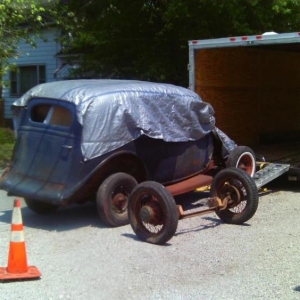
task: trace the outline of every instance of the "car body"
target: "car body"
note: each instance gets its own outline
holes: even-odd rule
[[[23,197],[30,208],[38,212],[45,212],[52,208],[73,203],[81,203],[101,197],[108,197],[113,192],[104,192],[111,183],[106,180],[115,174],[130,175],[132,184],[152,180],[167,185],[175,184],[198,174],[211,172],[215,169],[224,167],[228,154],[238,146],[221,131],[215,127],[214,109],[207,103],[203,102],[198,95],[187,89],[167,84],[128,80],[67,80],[37,85],[14,103],[15,123],[17,139],[11,164],[0,179],[0,188],[5,190],[11,195]],[[105,204],[108,200],[98,200],[100,213],[105,220],[107,214]],[[126,199],[131,188],[125,192],[121,189],[114,197],[118,198],[118,194],[126,194]],[[106,220],[111,225],[122,225],[117,222]]]

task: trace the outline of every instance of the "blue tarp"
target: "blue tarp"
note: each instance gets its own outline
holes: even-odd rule
[[[214,111],[211,105],[205,102],[195,93],[185,88],[167,84],[128,80],[68,80],[42,84],[35,87],[30,90],[14,103],[14,107],[24,107],[32,98],[48,98],[59,99],[72,102],[76,105],[77,117],[79,122],[83,125],[82,148],[83,155],[88,160],[118,148],[142,135],[146,135],[152,138],[159,139],[169,142],[181,142],[200,139],[215,129]]]

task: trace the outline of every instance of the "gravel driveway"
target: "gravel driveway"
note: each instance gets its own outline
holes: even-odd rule
[[[134,235],[130,225],[118,228],[109,228],[104,226],[99,219],[94,205],[73,206],[60,210],[54,214],[46,216],[36,215],[24,205],[22,212],[29,265],[36,265],[43,275],[39,280],[0,283],[0,298],[4,300],[78,299],[215,299],[288,299],[300,299],[300,224],[299,220],[300,210],[299,202],[300,183],[291,185],[278,180],[269,188],[269,192],[261,195],[258,211],[250,221],[242,226],[227,225],[221,222],[215,214],[210,214],[180,221],[176,235],[169,242],[166,246],[158,246],[140,242]],[[10,234],[10,228],[13,198],[8,198],[1,190],[0,195],[0,266],[6,267]]]

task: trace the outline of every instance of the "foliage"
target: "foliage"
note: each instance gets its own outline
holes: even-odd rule
[[[15,142],[15,136],[14,131],[8,128],[0,128],[0,145],[7,144],[14,144]]]
[[[3,144],[5,145],[0,145],[0,169],[2,169],[6,168],[9,164],[11,160],[14,146],[13,144]]]
[[[55,2],[50,0],[0,0],[0,76],[4,75],[10,66],[9,61],[10,58],[19,56],[17,46],[20,39],[24,39],[34,47],[35,46],[34,39],[34,35],[30,34],[30,33],[34,32],[36,37],[41,28],[43,28],[49,24],[52,8],[55,4]]]
[[[0,128],[0,169],[4,168],[7,166],[11,159],[14,146],[15,142],[15,137],[14,133],[11,129],[5,128]]]
[[[62,39],[64,53],[69,54],[70,63],[79,63],[80,67],[73,76],[87,77],[126,78],[169,82],[187,86],[188,40],[260,33],[273,30],[279,32],[297,31],[299,27],[300,14],[300,1],[296,0],[191,0],[187,1],[179,0],[101,0],[0,0],[0,77],[9,69],[8,59],[19,55],[17,47],[18,42],[23,39],[35,46],[32,36],[36,37],[39,31],[54,20],[65,34]]]
[[[68,38],[64,40],[66,53],[80,54],[80,56],[69,56],[82,64],[77,75],[88,74],[95,76],[117,78],[128,78],[170,82],[187,86],[187,78],[188,40],[261,33],[273,30],[278,32],[299,31],[299,23],[300,3],[296,0],[191,0],[187,1],[171,0],[149,0],[145,1],[137,0],[126,1],[122,0],[91,1],[79,0],[70,0],[58,11],[63,12],[59,22],[63,29],[69,33]]]

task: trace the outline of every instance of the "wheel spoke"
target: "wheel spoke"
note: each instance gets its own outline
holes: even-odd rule
[[[237,205],[229,208],[230,211],[237,214],[242,212],[245,208],[247,204],[247,201],[243,200],[245,201],[242,201]]]
[[[142,223],[147,231],[149,231],[149,233],[156,234],[162,231],[163,227],[163,225],[154,225],[150,223],[147,223],[142,221]]]
[[[163,210],[157,198],[152,195],[146,194],[141,197],[141,204],[139,208],[139,214],[140,222],[143,226],[146,231],[151,234],[157,234],[163,230],[164,224],[165,222],[164,217]]]

